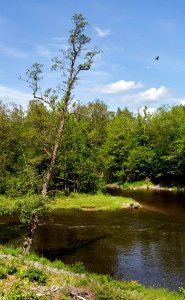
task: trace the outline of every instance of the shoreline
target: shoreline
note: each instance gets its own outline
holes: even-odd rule
[[[85,268],[83,264],[78,262],[72,265],[67,265],[60,261],[56,261],[52,262],[45,258],[39,256],[33,252],[23,256],[20,248],[7,247],[0,245],[0,264],[3,265],[3,272],[1,271],[0,297],[2,295],[4,299],[59,299],[68,300],[72,299],[89,300],[112,299],[117,300],[122,299],[139,300],[143,299],[148,300],[156,299],[163,300],[184,300],[184,289],[179,287],[179,291],[169,291],[169,289],[150,286],[144,286],[135,280],[130,281],[120,280],[115,280],[109,275],[102,275],[88,272]]]
[[[133,182],[133,186],[131,183],[128,187],[121,186],[123,185],[113,184],[107,184],[106,187],[107,190],[118,190],[122,191],[127,190],[153,190],[166,191],[183,192],[185,191],[185,187],[181,188],[177,187],[171,187],[163,186],[159,184],[158,185],[150,184],[144,183],[146,184],[140,185],[136,185],[136,187],[134,183]]]
[[[64,197],[56,197],[56,198],[53,203],[49,204],[49,208],[51,208],[51,210],[60,209],[68,209],[84,211],[111,211],[119,209],[140,208],[142,207],[140,203],[131,198],[119,196],[112,196],[108,194],[98,193],[94,195],[84,194],[74,194],[70,196]]]
[[[46,199],[46,208],[50,210],[47,212],[52,212],[59,209],[64,210],[92,211],[112,211],[120,209],[138,208],[142,207],[140,203],[133,199],[128,197],[118,196],[113,196],[109,194],[98,193],[93,195],[87,194],[72,193],[72,194],[68,196],[60,195],[56,196],[55,199]],[[11,198],[6,196],[0,195],[0,215],[11,215],[15,213],[19,213],[20,207],[16,204],[23,201],[25,202],[30,201],[34,198],[34,202],[38,198],[39,200],[39,196],[35,195],[36,196],[25,196],[18,198]]]

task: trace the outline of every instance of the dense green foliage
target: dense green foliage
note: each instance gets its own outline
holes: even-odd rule
[[[106,104],[99,100],[83,105],[77,104],[69,113],[61,143],[60,149],[50,185],[50,195],[57,191],[66,193],[70,191],[87,192],[94,192],[101,188],[107,183],[123,183],[149,179],[154,183],[170,186],[185,186],[185,106],[163,107],[159,108],[156,113],[151,115],[145,110],[144,115],[139,114],[135,115],[126,109],[118,109],[117,113],[110,112]],[[41,189],[44,175],[49,163],[58,120],[57,108],[52,110],[38,100],[33,100],[26,111],[15,105],[6,105],[0,102],[0,193],[16,197],[26,194],[38,194]]]

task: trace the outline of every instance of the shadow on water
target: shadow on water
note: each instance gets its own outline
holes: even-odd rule
[[[23,233],[27,232],[26,231],[26,227],[22,225],[13,222],[8,224],[0,224],[0,243],[2,244],[6,244],[10,242],[15,245],[18,246],[22,243],[22,239]]]
[[[42,249],[44,250],[38,249],[39,253],[40,252],[46,257],[51,260],[59,259],[63,259],[65,256],[74,255],[75,255],[75,252],[82,251],[88,247],[91,246],[93,246],[93,244],[103,239],[105,239],[109,236],[99,236],[92,239],[84,241],[79,240],[75,240],[75,244],[73,244],[73,243],[66,248]]]
[[[185,206],[185,198],[184,194],[173,193],[139,192],[127,192],[123,196],[128,196],[133,198],[142,204],[144,208],[137,210],[119,210],[112,212],[65,211],[63,210],[50,214],[46,223],[45,221],[39,226],[34,243],[34,249],[39,253],[53,260],[60,259],[67,263],[71,264],[77,261],[82,261],[89,271],[104,274],[109,274],[117,279],[136,280],[145,285],[154,285],[178,290],[179,286],[185,286]],[[9,242],[17,245],[22,239],[25,228],[16,223],[12,223],[12,220],[1,220],[0,231],[0,240],[4,242]]]

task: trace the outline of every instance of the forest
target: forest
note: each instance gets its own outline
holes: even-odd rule
[[[153,114],[149,113],[146,106],[143,113],[134,114],[126,108],[118,108],[116,112],[109,111],[108,107],[102,100],[97,100],[84,104],[79,102],[68,109],[66,122],[60,148],[49,185],[49,194],[54,195],[58,193],[79,192],[93,193],[104,188],[106,184],[111,183],[122,184],[132,182],[146,180],[165,186],[174,186],[181,187],[185,186],[185,109],[184,105],[176,106],[162,106]],[[43,182],[43,177],[48,167],[59,121],[60,106],[53,110],[37,98],[30,101],[27,111],[13,103],[9,104],[0,103],[0,193],[6,195],[17,197],[27,194],[40,194]]]

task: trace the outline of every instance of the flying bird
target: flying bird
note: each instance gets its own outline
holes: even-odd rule
[[[155,59],[155,60],[159,60],[159,56],[158,55]]]

